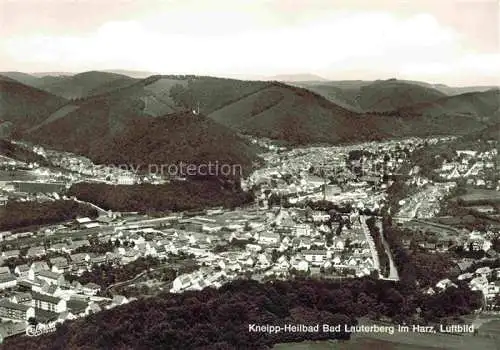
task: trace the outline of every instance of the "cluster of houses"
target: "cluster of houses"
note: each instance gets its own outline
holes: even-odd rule
[[[498,171],[498,151],[496,147],[492,147],[491,149],[481,152],[473,150],[457,150],[454,159],[448,161],[444,161],[440,168],[435,170],[442,178],[451,180],[461,178],[465,178],[468,186],[487,189],[493,189],[500,190],[499,183],[495,183],[492,179],[487,176],[488,173],[493,173]]]
[[[412,138],[405,140],[378,142],[342,147],[315,147],[295,149],[285,152],[271,152],[261,155],[266,160],[267,166],[252,173],[241,185],[245,188],[253,188],[262,207],[267,208],[275,203],[270,203],[272,196],[285,197],[289,203],[293,205],[303,203],[309,200],[327,200],[337,203],[352,203],[356,208],[375,210],[380,208],[386,200],[384,189],[391,185],[392,181],[384,176],[398,173],[399,169],[409,161],[409,155],[417,148],[423,146],[425,142],[431,143],[440,139],[427,139]],[[356,159],[349,159],[352,152],[359,153]]]
[[[70,171],[75,174],[72,178],[73,181],[81,180],[82,177],[88,180],[104,182],[122,185],[130,185],[147,182],[150,183],[163,183],[164,181],[159,174],[154,174],[140,175],[132,168],[128,169],[117,167],[102,165],[96,165],[88,158],[68,152],[63,152],[52,150],[46,150],[38,146],[34,146],[33,151],[47,158],[53,165]]]
[[[178,292],[201,289],[207,286],[219,287],[223,283],[242,276],[260,279],[268,277],[279,278],[286,278],[295,273],[318,274],[325,276],[365,276],[379,270],[378,260],[372,239],[367,230],[362,219],[356,214],[344,215],[352,224],[349,228],[344,227],[327,243],[326,235],[337,229],[326,225],[330,216],[323,212],[313,212],[307,219],[303,210],[296,208],[276,208],[276,213],[267,212],[267,219],[265,224],[254,229],[249,225],[244,225],[247,229],[240,230],[224,236],[226,247],[223,251],[198,253],[198,262],[205,266],[198,271],[178,276],[172,285],[171,292]],[[235,242],[244,242],[244,246],[233,249]],[[188,249],[189,252],[196,255],[197,251]]]
[[[500,268],[491,268],[487,266],[478,268],[473,272],[468,272],[460,274],[455,281],[449,278],[439,281],[434,288],[430,288],[427,292],[429,294],[433,294],[451,287],[457,287],[458,281],[466,282],[470,289],[474,291],[480,291],[484,298],[485,305],[487,309],[500,309],[500,304],[498,304],[497,299],[500,295]]]
[[[68,263],[64,257],[57,257],[50,260],[52,269],[46,261],[35,261],[29,267],[17,266],[13,274],[8,267],[0,267],[0,278],[2,289],[0,296],[0,339],[25,332],[28,322],[35,322],[47,325],[59,323],[81,317],[127,303],[131,300],[116,294],[112,299],[95,296],[100,292],[101,287],[93,283],[82,285],[76,281],[70,283],[65,280],[63,272],[67,269]]]
[[[84,248],[92,245],[89,239],[69,240],[45,246],[30,247],[22,257],[20,250],[6,250],[1,253],[2,261],[19,257],[35,262],[0,268],[0,337],[12,335],[32,318],[44,323],[62,322],[129,302],[124,296],[115,296],[112,300],[100,297],[100,286],[90,283],[82,286],[77,282],[68,283],[63,276],[68,272],[79,276],[96,265],[109,263],[114,266],[127,264],[146,256],[165,258],[183,253],[193,256],[199,266],[194,272],[179,275],[172,283],[170,291],[176,293],[188,290],[200,290],[209,286],[217,288],[234,279],[244,276],[257,279],[284,278],[298,274],[316,274],[326,277],[378,275],[379,263],[373,240],[365,223],[366,218],[358,214],[358,209],[378,210],[386,201],[385,188],[391,183],[382,179],[384,174],[397,171],[407,160],[408,154],[424,142],[421,138],[345,147],[317,147],[287,151],[274,147],[267,147],[271,152],[263,155],[269,166],[255,172],[241,184],[245,188],[256,188],[258,202],[255,206],[231,211],[212,209],[189,215],[172,215],[161,219],[120,217],[111,216],[106,220],[77,219],[73,229],[57,229],[50,235],[81,234],[92,233],[100,243],[113,243],[106,245],[110,251],[99,253],[86,253]],[[73,155],[37,149],[57,165],[84,175],[125,184],[134,183],[138,180],[118,170],[110,177],[109,169],[96,166],[87,160]],[[332,213],[295,205],[303,201],[323,199],[351,205],[355,209],[350,213],[338,213],[332,222]],[[498,272],[487,273],[477,272],[471,278],[471,288],[479,288],[489,298],[495,289],[489,277]],[[357,174],[348,161],[349,151],[369,149],[370,155],[362,154],[363,174]],[[287,208],[270,202],[272,194],[279,197],[286,197],[291,205]],[[438,187],[428,189],[429,195],[437,202],[445,191]],[[2,233],[2,239],[13,240],[25,237],[10,233]],[[436,285],[436,290],[447,288],[449,281]],[[486,277],[487,283],[480,284],[479,277]],[[484,239],[480,245],[482,249],[488,247]],[[438,139],[427,139],[428,143],[438,142]],[[481,159],[489,167],[488,158]]]
[[[0,298],[0,341],[7,337],[25,333],[27,326],[33,322],[45,325],[52,326],[58,323],[62,323],[68,320],[72,320],[118,306],[126,304],[134,300],[134,298],[127,299],[126,297],[117,295],[110,299],[93,300],[88,297],[76,294],[70,294],[61,292],[50,293],[43,291],[30,290],[27,287],[22,290],[18,290],[10,293]]]
[[[415,218],[430,218],[436,216],[439,212],[441,208],[441,201],[452,189],[456,187],[456,182],[432,183],[424,179],[418,177],[408,181],[411,182],[415,182],[420,189],[417,193],[402,200],[398,203],[402,206],[397,214],[398,217],[402,217],[410,219]]]

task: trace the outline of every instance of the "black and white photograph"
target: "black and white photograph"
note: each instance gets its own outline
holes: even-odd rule
[[[500,350],[500,0],[0,0],[0,350],[155,350]]]

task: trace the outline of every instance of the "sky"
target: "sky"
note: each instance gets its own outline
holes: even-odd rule
[[[79,72],[91,70],[122,69],[149,71],[167,74],[198,74],[247,78],[309,73],[333,80],[361,79],[366,80],[393,78],[419,80],[456,86],[475,85],[500,85],[500,0],[202,0],[0,0],[0,71],[47,72]]]

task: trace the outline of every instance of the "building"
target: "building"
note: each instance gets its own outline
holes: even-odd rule
[[[35,311],[33,307],[26,305],[14,303],[4,297],[3,299],[0,299],[0,318],[6,318],[16,320],[27,320],[35,316]]]
[[[64,257],[54,257],[56,258],[52,258],[49,260],[52,267],[52,272],[59,273],[63,273],[69,270],[69,265],[68,260]]]
[[[313,265],[317,266],[321,265],[326,261],[327,253],[325,250],[308,250],[302,252],[303,255],[305,260]]]
[[[78,317],[81,317],[86,316],[87,312],[88,302],[85,301],[80,299],[75,299],[69,298],[71,299],[67,301],[67,309],[74,315]]]
[[[101,287],[98,285],[94,283],[90,282],[91,283],[88,283],[82,287],[82,290],[85,295],[93,296],[100,292],[101,291]]]
[[[8,275],[7,275],[0,277],[0,289],[6,289],[15,287],[17,284],[17,280],[15,276],[10,274]]]
[[[188,288],[189,287],[193,284],[192,277],[189,275],[182,275],[180,276],[179,276],[173,281],[172,286],[171,292],[176,293]]]
[[[4,251],[2,252],[2,256],[4,259],[15,258],[19,257],[20,251],[21,250],[10,250],[8,251]]]
[[[87,217],[82,217],[84,218],[79,218],[75,219],[77,225],[82,226],[86,224],[91,223],[92,221],[91,219]]]
[[[0,278],[3,277],[9,276],[11,273],[9,267],[5,266],[1,266],[0,269]]]
[[[74,320],[78,317],[74,315],[74,314],[69,311],[65,311],[61,313],[60,313],[58,317],[56,322],[59,323],[63,323],[68,320]]]
[[[17,304],[22,304],[26,305],[31,306],[32,296],[30,293],[16,292],[15,294],[10,297],[10,301]]]
[[[40,271],[45,270],[47,271],[51,269],[45,261],[36,261],[32,263],[30,267],[31,270],[36,273]]]
[[[66,300],[55,297],[49,295],[33,292],[32,295],[32,302],[31,306],[35,308],[44,310],[52,312],[60,313],[67,310]]]
[[[89,254],[85,253],[76,253],[78,254],[74,254],[70,255],[71,262],[73,266],[78,267],[88,266],[87,265],[90,260],[90,258]]]
[[[28,278],[30,268],[27,264],[23,264],[15,267],[14,272],[16,275],[22,278]]]
[[[50,285],[60,285],[64,284],[64,275],[59,273],[57,273],[50,271],[43,270],[43,271],[38,272],[36,275],[37,278],[43,281],[44,281]]]
[[[45,255],[46,253],[45,248],[41,246],[37,246],[39,247],[33,247],[29,248],[26,254],[27,257],[40,257]]]
[[[258,243],[265,245],[273,244],[277,244],[279,241],[279,236],[277,233],[273,232],[263,231],[265,232],[261,232],[259,235]]]
[[[123,305],[129,303],[130,300],[125,297],[126,296],[118,295],[114,295],[111,303],[105,307],[108,309],[118,306]]]

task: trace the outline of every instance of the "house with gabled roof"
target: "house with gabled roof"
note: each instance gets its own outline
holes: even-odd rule
[[[61,286],[53,284],[49,284],[44,282],[43,287],[38,290],[34,290],[44,294],[46,294],[51,295],[57,297],[64,295],[64,291],[61,287]]]
[[[50,268],[46,261],[36,261],[31,264],[30,269],[34,271],[34,272],[38,272],[44,270],[48,271]]]
[[[169,290],[173,293],[177,293],[188,288],[189,287],[193,284],[192,277],[193,276],[185,274],[180,276],[179,276],[173,281],[171,290]]]
[[[12,258],[16,258],[19,257],[20,253],[20,250],[7,250],[2,252],[2,256],[4,260]]]
[[[98,265],[103,264],[107,262],[107,257],[105,254],[99,255],[94,254],[90,254],[90,263],[92,264],[96,264]]]
[[[327,254],[326,250],[307,250],[302,252],[303,255],[305,260],[310,263],[314,266],[321,266],[327,258]]]
[[[130,302],[130,299],[126,298],[125,296],[119,295],[114,295],[112,300],[109,304],[105,306],[106,309],[110,309],[115,307],[118,306],[126,304]]]
[[[74,320],[78,317],[71,312],[67,310],[66,311],[59,313],[56,323],[62,323],[68,320]]]
[[[44,281],[50,285],[56,285],[60,286],[64,284],[64,275],[60,273],[56,273],[49,270],[43,270],[36,273],[36,278],[40,279],[40,280]]]
[[[45,261],[36,261],[32,263],[28,272],[28,279],[32,280],[33,281],[38,273],[42,271],[50,271],[50,267],[48,265]]]
[[[85,310],[85,313],[87,316],[93,314],[100,312],[102,309],[99,305],[99,304],[93,301],[90,301],[87,306]]]
[[[93,296],[97,294],[101,291],[101,287],[94,283],[90,282],[82,286],[82,290],[85,295]]]
[[[11,271],[10,271],[9,267],[5,266],[0,266],[0,277],[4,277],[10,275],[11,275]]]
[[[70,257],[71,261],[71,265],[77,267],[85,266],[86,267],[90,260],[90,257],[88,253],[77,253],[75,254],[71,254]]]
[[[16,292],[10,297],[10,301],[19,304],[31,305],[32,296],[31,293],[23,292]]]
[[[64,257],[54,257],[56,258],[52,258],[49,260],[52,267],[52,272],[59,273],[63,273],[69,270],[69,265],[68,260]]]
[[[56,252],[68,252],[69,250],[69,246],[65,243],[54,243],[56,244],[52,244],[51,247],[48,248],[49,251]]]
[[[5,289],[14,288],[17,284],[17,280],[15,276],[11,274],[6,274],[8,275],[1,276],[0,279],[0,290]]]
[[[17,265],[14,270],[14,273],[18,276],[22,278],[28,278],[29,271],[30,269],[29,265],[25,264],[21,264],[23,265]]]
[[[86,310],[88,306],[88,302],[80,298],[71,298],[66,302],[67,310],[69,311],[73,314],[78,317],[83,317],[87,315]]]
[[[46,253],[46,251],[44,247],[42,246],[38,246],[36,247],[30,247],[27,252],[26,255],[28,257],[40,257],[45,255]]]
[[[458,287],[449,279],[442,279],[444,280],[440,280],[436,285],[436,288],[443,290],[448,288],[451,287]]]

